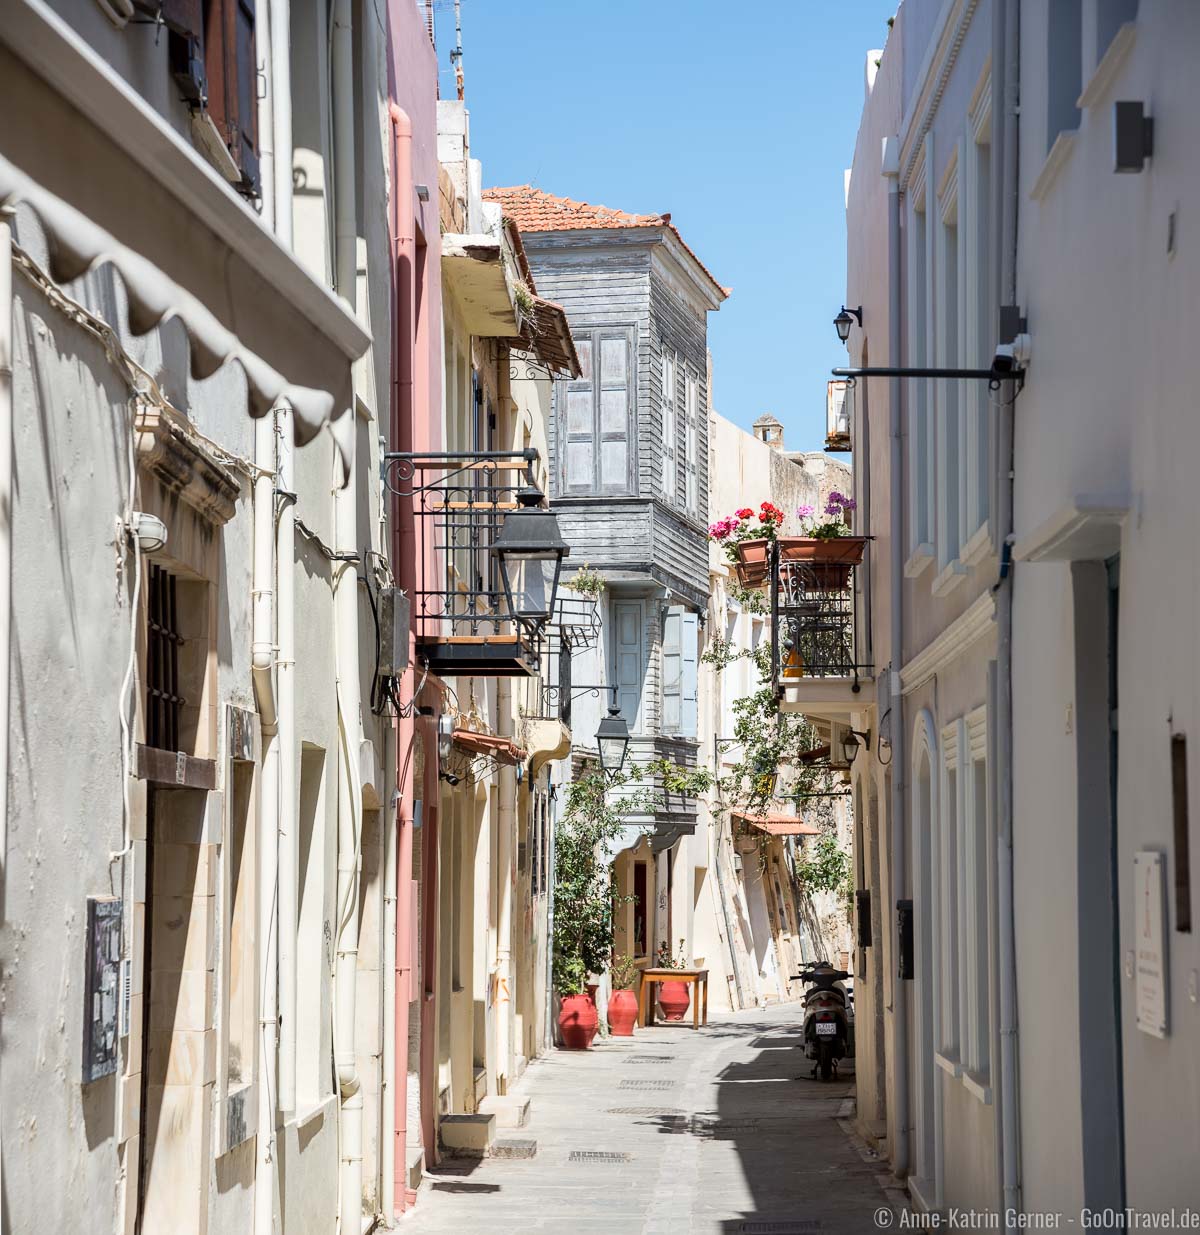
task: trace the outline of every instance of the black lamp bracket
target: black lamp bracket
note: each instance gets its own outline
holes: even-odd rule
[[[994,368],[984,369],[912,367],[872,367],[861,368],[835,368],[831,370],[833,377],[846,380],[849,387],[854,387],[860,378],[865,379],[873,377],[960,380],[987,380],[989,390],[999,390],[1005,382],[1016,382],[1018,391],[1023,387],[1025,379],[1025,369],[999,370]]]
[[[406,498],[438,489],[445,489],[449,480],[473,471],[489,474],[502,469],[516,469],[523,465],[526,473],[526,484],[536,487],[532,468],[538,458],[537,449],[527,448],[521,451],[505,452],[384,452],[381,457],[381,479],[387,491],[395,496]],[[433,471],[437,478],[423,484],[413,483],[420,471]]]

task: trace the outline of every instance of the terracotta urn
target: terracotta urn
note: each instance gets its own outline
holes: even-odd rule
[[[608,1002],[608,1020],[610,1030],[613,1036],[633,1036],[638,1016],[638,1001],[633,989],[620,989],[612,992]]]
[[[682,1021],[688,1010],[690,1003],[690,993],[689,984],[679,981],[665,981],[659,984],[659,1003],[666,1021],[673,1022]]]
[[[589,1049],[598,1031],[599,1019],[594,1001],[585,993],[562,996],[558,1020],[561,1043],[564,1049],[581,1050]]]

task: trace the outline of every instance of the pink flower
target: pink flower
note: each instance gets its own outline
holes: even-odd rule
[[[803,504],[797,508],[796,515],[802,519],[809,518],[815,515],[816,511],[815,506],[808,504]]]

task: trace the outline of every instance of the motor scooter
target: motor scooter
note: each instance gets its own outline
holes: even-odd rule
[[[852,977],[848,972],[834,969],[828,962],[821,961],[795,976],[811,988],[804,994],[804,1040],[806,1057],[814,1061],[813,1075],[827,1082],[837,1075],[837,1062],[849,1053],[851,1040],[847,991],[844,983]]]

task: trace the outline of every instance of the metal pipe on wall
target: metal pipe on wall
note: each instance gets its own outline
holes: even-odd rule
[[[7,862],[7,825],[10,688],[9,662],[11,643],[11,598],[13,459],[13,327],[12,236],[10,218],[7,212],[0,210],[0,721],[4,727],[0,740],[0,922],[4,921]]]
[[[908,844],[905,749],[905,727],[899,670],[903,655],[904,510],[903,505],[903,424],[901,412],[901,378],[893,376],[889,381],[890,477],[889,487],[891,540],[889,593],[890,615],[890,697],[893,714],[891,725],[892,760],[891,799],[891,896],[894,902],[904,897],[907,883],[907,848]],[[892,1018],[894,1091],[893,1132],[894,1137],[893,1170],[901,1178],[909,1169],[909,1115],[908,990],[903,979],[894,973]],[[902,316],[900,205],[898,168],[884,167],[888,180],[889,362],[894,367],[901,363]]]

